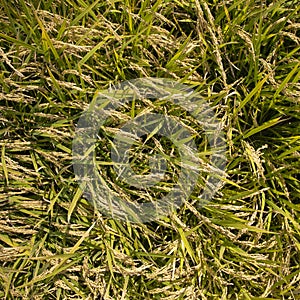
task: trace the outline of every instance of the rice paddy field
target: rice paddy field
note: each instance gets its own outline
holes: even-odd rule
[[[264,299],[300,299],[300,4],[299,0],[182,0],[95,0],[0,0],[0,294],[0,299],[91,299],[100,300],[179,299],[197,300],[223,299],[253,300]],[[206,171],[200,172],[193,190],[186,201],[170,213],[149,222],[131,222],[107,215],[87,198],[74,173],[72,147],[79,119],[97,97],[98,91],[107,91],[123,81],[149,77],[167,79],[186,85],[198,93],[214,112],[224,134],[226,161],[224,172],[218,177],[222,185],[205,205],[196,205],[209,175]],[[132,186],[119,178],[110,155],[115,146],[114,137],[123,124],[151,112],[171,117],[192,133],[202,162],[208,164],[212,152],[202,127],[184,108],[163,99],[146,99],[142,97],[116,110],[100,128],[94,157],[101,179],[124,200],[133,203],[154,203],[169,193],[177,182],[182,165],[176,143],[153,132],[131,147],[131,166],[140,175],[151,173],[148,156],[158,152],[167,162],[165,176],[150,187]]]

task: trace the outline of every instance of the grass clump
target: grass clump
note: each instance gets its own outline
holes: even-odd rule
[[[300,145],[299,33],[300,23],[298,1],[166,1],[115,1],[54,0],[50,1],[21,0],[11,1],[3,0],[0,9],[0,138],[1,150],[0,173],[0,261],[0,297],[6,299],[299,299],[300,201],[299,153]],[[84,198],[72,171],[72,143],[76,124],[97,90],[106,89],[121,81],[141,77],[161,77],[173,79],[194,87],[219,114],[227,140],[227,175],[222,188],[213,201],[200,209],[193,205],[197,193],[175,213],[158,221],[146,224],[132,224],[105,217]],[[135,104],[122,112],[125,121],[153,104],[152,109],[176,116],[187,126],[197,132],[200,150],[207,151],[207,144],[201,136],[202,128],[195,126],[189,115],[168,103],[150,102]],[[146,194],[117,183],[105,164],[99,167],[106,179],[126,197],[136,199],[142,195],[146,200],[155,201],[155,197],[166,192],[164,184]],[[154,136],[149,142],[149,151],[156,147],[170,157],[169,174],[174,176],[178,167],[171,155],[177,156],[173,145]],[[108,161],[108,138],[119,125],[118,120],[111,119],[103,134],[103,143],[99,145],[99,160]],[[147,170],[141,158],[137,166],[140,173]]]

